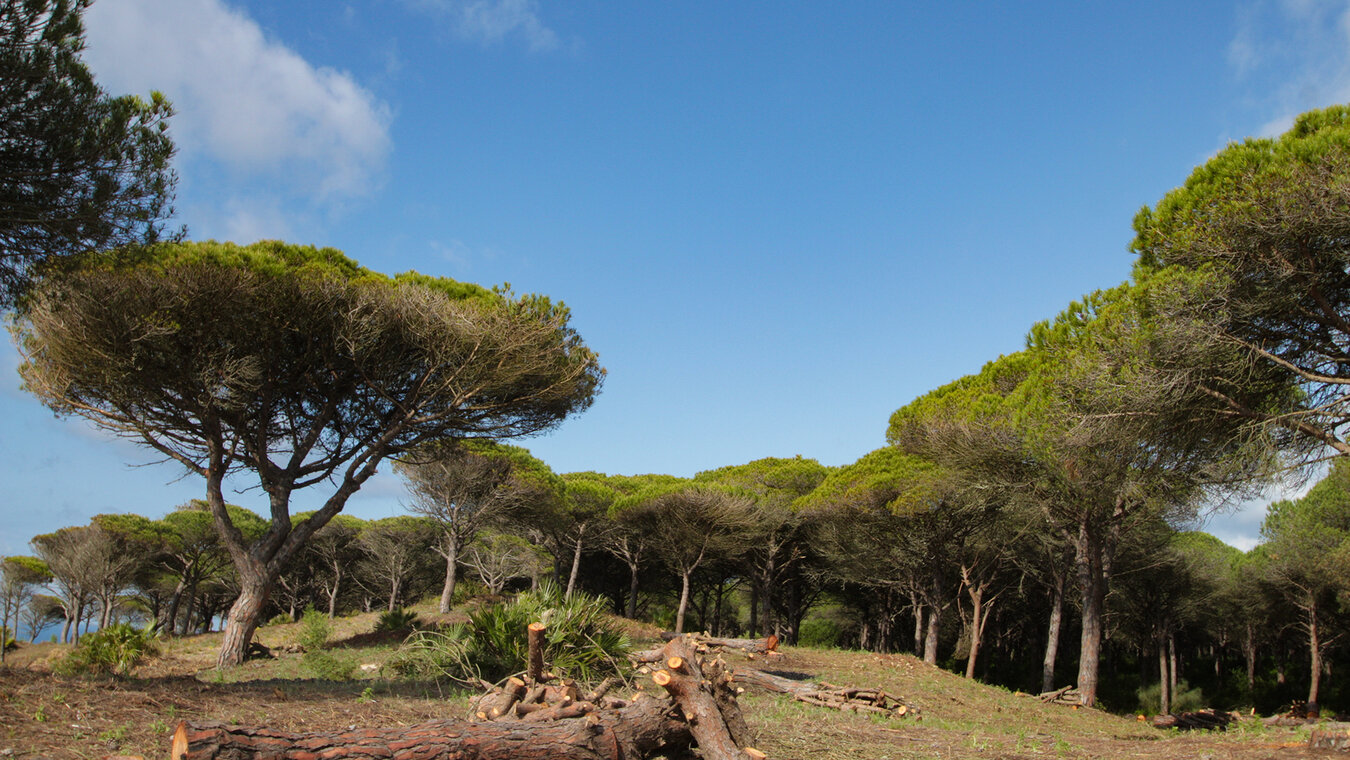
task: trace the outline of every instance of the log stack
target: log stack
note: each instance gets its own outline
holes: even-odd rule
[[[1080,694],[1076,687],[1071,685],[1052,691],[1039,694],[1038,699],[1043,702],[1077,707],[1081,705],[1081,699]]]
[[[721,662],[703,662],[688,642],[678,638],[667,644],[652,681],[664,689],[665,697],[638,694],[629,700],[609,697],[614,682],[605,683],[583,696],[575,683],[553,679],[532,664],[525,678],[513,678],[475,701],[472,721],[439,720],[408,727],[354,729],[337,732],[293,733],[255,726],[226,725],[221,723],[179,723],[173,742],[171,760],[233,760],[237,758],[266,758],[273,760],[364,760],[374,758],[404,760],[634,760],[660,754],[673,757],[690,746],[698,746],[704,760],[763,760],[765,754],[750,746],[748,732],[735,698],[730,675]]]

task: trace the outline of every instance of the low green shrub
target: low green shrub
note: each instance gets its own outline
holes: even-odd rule
[[[126,623],[118,623],[82,637],[78,645],[55,665],[54,669],[61,675],[106,675],[127,676],[144,657],[156,654],[155,635],[152,629],[139,630]]]
[[[1177,714],[1196,711],[1208,707],[1205,696],[1200,688],[1191,688],[1185,680],[1179,680],[1175,692],[1172,696],[1170,710],[1172,714]],[[1161,694],[1161,686],[1158,682],[1137,689],[1136,694],[1138,698],[1138,710],[1145,714],[1152,715],[1160,712]]]
[[[301,622],[299,634],[299,644],[307,652],[323,649],[332,633],[332,626],[326,615],[311,605],[305,609]]]
[[[413,630],[419,627],[421,623],[419,616],[414,612],[400,608],[392,611],[386,611],[380,615],[374,628],[375,632],[392,632]]]
[[[304,673],[312,678],[339,681],[351,680],[354,676],[357,666],[355,656],[338,654],[330,650],[318,649],[306,652],[302,657],[301,666]]]

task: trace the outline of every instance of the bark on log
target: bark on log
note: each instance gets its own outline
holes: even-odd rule
[[[687,746],[693,736],[681,716],[673,714],[667,701],[650,699],[635,701],[623,709],[596,711],[581,719],[546,722],[498,721],[475,723],[452,720],[432,721],[414,726],[321,733],[295,733],[219,723],[180,723],[174,737],[171,760],[239,760],[257,758],[275,760],[367,760],[378,757],[387,760],[628,760]]]

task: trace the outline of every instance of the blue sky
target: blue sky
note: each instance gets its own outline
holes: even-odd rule
[[[1027,328],[1090,290],[1116,284],[1129,274],[1130,220],[1231,139],[1278,133],[1300,111],[1350,100],[1350,2],[610,3],[587,0],[288,0],[98,0],[87,14],[90,65],[113,93],[163,90],[176,105],[178,218],[193,239],[271,239],[333,246],[380,272],[417,271],[548,294],[573,308],[574,324],[610,372],[594,407],[548,436],[521,441],[556,470],[682,474],[769,456],[801,455],[841,466],[882,445],[888,414],[911,399],[1021,346]],[[28,538],[106,511],[159,515],[202,492],[200,482],[79,420],[58,420],[18,388],[15,350],[6,344],[0,360],[0,554],[26,552]],[[366,518],[398,513],[402,488],[384,473],[352,500],[347,511]],[[1208,529],[1244,549],[1256,540],[1261,504],[1212,520]],[[232,500],[258,509],[259,493],[245,490]],[[323,495],[297,495],[301,509]]]

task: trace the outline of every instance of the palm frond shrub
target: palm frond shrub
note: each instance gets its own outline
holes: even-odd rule
[[[126,676],[146,657],[157,653],[154,630],[150,628],[140,630],[127,623],[118,623],[82,637],[78,645],[55,665],[54,669],[61,675]]]
[[[566,599],[556,584],[545,582],[538,590],[519,595],[512,601],[485,607],[471,614],[469,624],[451,633],[417,632],[396,653],[393,667],[399,673],[429,677],[447,677],[465,684],[475,684],[480,680],[495,682],[526,669],[528,654],[527,625],[541,621],[547,625],[545,660],[554,672],[585,681],[592,681],[619,671],[629,647],[627,636],[608,621],[606,600],[581,594]]]

